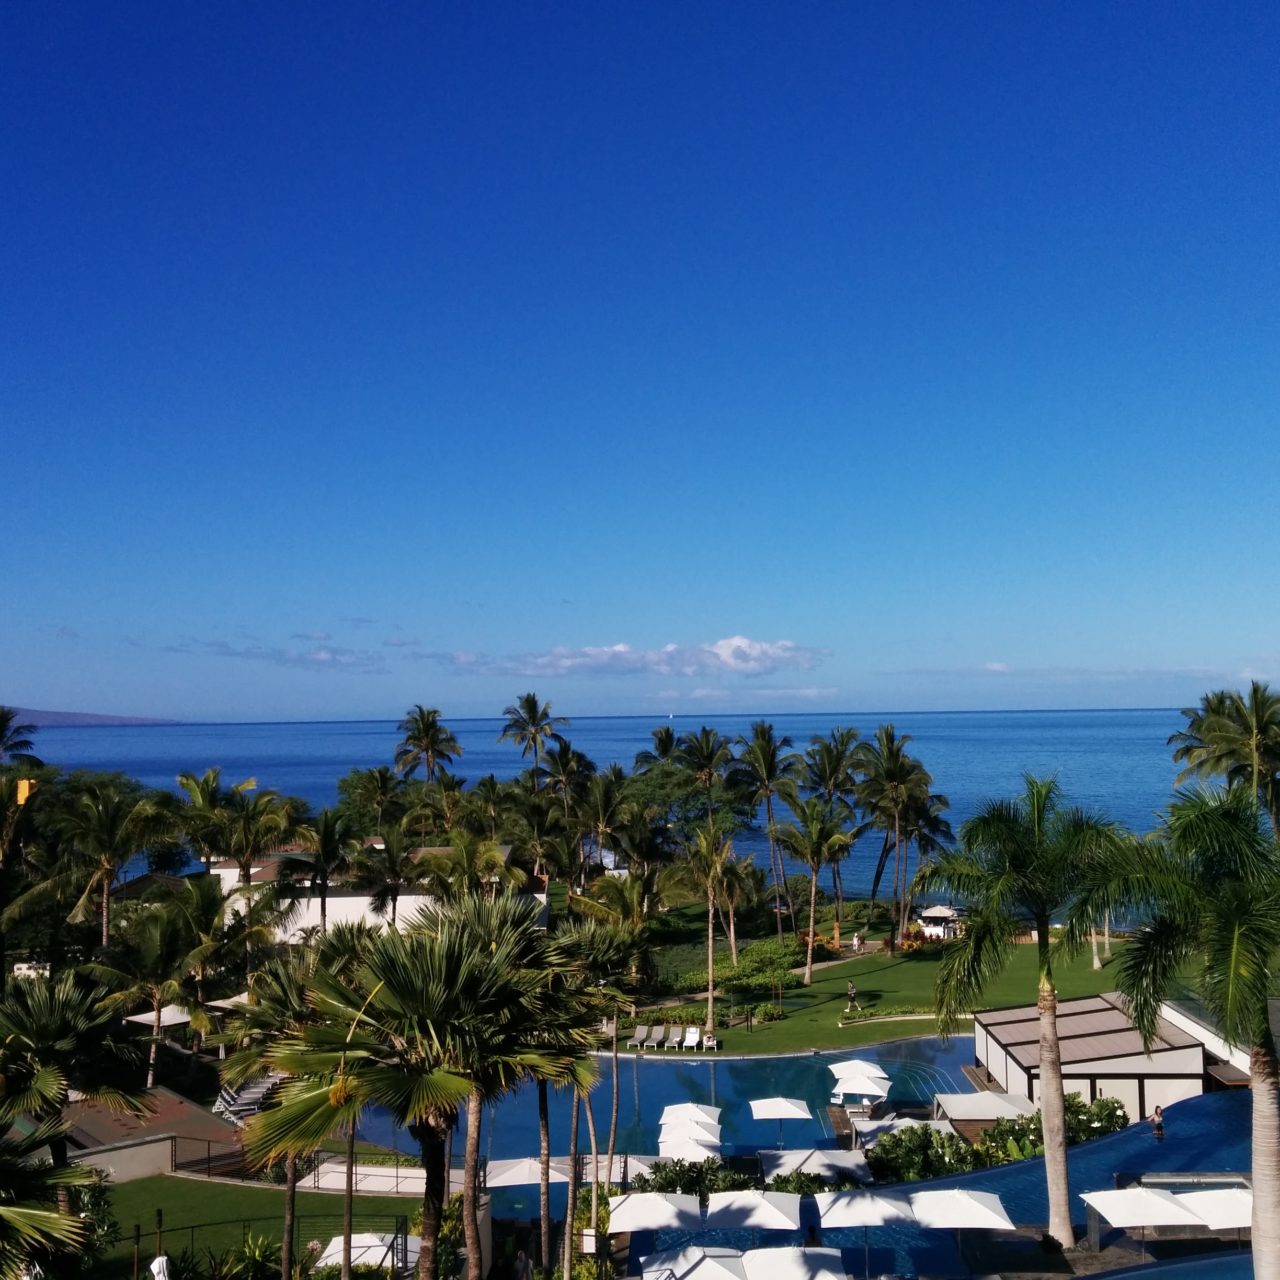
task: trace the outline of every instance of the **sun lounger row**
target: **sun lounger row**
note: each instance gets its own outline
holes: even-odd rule
[[[658,1024],[651,1026],[637,1024],[625,1047],[679,1049],[714,1051],[718,1049],[718,1041],[712,1033],[704,1034],[699,1027]]]

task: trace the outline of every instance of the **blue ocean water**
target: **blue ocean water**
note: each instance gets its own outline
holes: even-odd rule
[[[1023,772],[1057,775],[1069,800],[1094,807],[1134,831],[1150,831],[1170,797],[1175,770],[1165,741],[1183,722],[1177,710],[1139,710],[777,715],[769,717],[779,734],[789,735],[798,749],[839,724],[854,726],[866,737],[887,721],[912,738],[911,749],[933,774],[936,789],[949,798],[951,824],[956,828],[984,801],[1017,793]],[[38,750],[43,758],[68,768],[121,770],[151,786],[174,788],[177,773],[219,765],[228,781],[254,776],[260,785],[301,797],[317,808],[334,803],[338,779],[351,769],[391,762],[399,735],[394,721],[103,727],[52,727],[39,730]],[[668,721],[645,717],[576,718],[566,732],[572,743],[602,767],[614,761],[630,768],[637,752],[651,746],[650,731],[666,722],[679,734],[709,723],[730,738],[749,733],[756,716],[678,716]],[[510,779],[528,765],[512,743],[497,741],[502,721],[495,719],[448,720],[464,750],[452,770],[471,781],[489,773]],[[879,839],[867,836],[853,851],[843,873],[847,893],[867,893]],[[738,838],[739,853],[767,856],[763,831],[752,831]]]

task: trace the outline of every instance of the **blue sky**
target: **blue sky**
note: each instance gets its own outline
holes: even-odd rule
[[[0,207],[0,415],[7,497],[0,701],[40,707],[217,719],[387,716],[418,700],[458,715],[493,712],[529,686],[567,712],[1181,705],[1212,685],[1280,674],[1274,457],[1280,434],[1280,12],[1274,4],[704,4],[109,6],[9,4],[0,18],[3,203]]]

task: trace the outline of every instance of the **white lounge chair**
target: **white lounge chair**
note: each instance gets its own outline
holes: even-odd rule
[[[700,1041],[700,1029],[695,1026],[691,1026],[686,1029],[684,1038],[679,1047],[681,1050],[688,1049],[697,1049]]]
[[[674,1026],[673,1024],[663,1046],[665,1050],[680,1046],[684,1038],[685,1030],[684,1026]]]
[[[631,1036],[625,1043],[625,1047],[629,1047],[633,1046],[640,1047],[643,1043],[649,1032],[649,1026],[646,1024],[640,1024],[635,1027]]]
[[[662,1044],[666,1033],[666,1024],[656,1024],[651,1029],[649,1034],[642,1043],[642,1048],[658,1047]]]
[[[701,1042],[701,1047],[703,1051],[717,1052],[719,1048],[719,1043],[717,1038],[713,1032],[708,1032],[702,1035]]]

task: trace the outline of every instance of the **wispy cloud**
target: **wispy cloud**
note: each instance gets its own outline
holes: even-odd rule
[[[291,640],[318,642],[327,642],[332,638],[329,632],[316,630],[318,631],[302,632],[295,633],[290,636]]]
[[[295,669],[370,674],[382,674],[387,670],[383,656],[378,652],[325,644],[314,644],[298,647],[260,645],[235,645],[223,640],[203,640],[189,637],[164,648],[169,652],[236,659]]]
[[[360,616],[350,616],[339,619],[344,623],[357,629],[362,629],[373,626],[377,620],[368,617]]]
[[[421,640],[414,638],[390,637],[382,641],[383,647],[396,648],[406,648],[417,647],[421,645]]]
[[[654,649],[639,649],[623,642],[607,646],[555,647],[549,650],[498,657],[466,651],[424,654],[458,673],[482,675],[507,675],[533,678],[575,675],[645,675],[697,677],[733,675],[755,677],[785,670],[808,670],[820,664],[830,654],[828,649],[798,645],[789,640],[761,641],[738,635],[699,645],[670,644]]]

